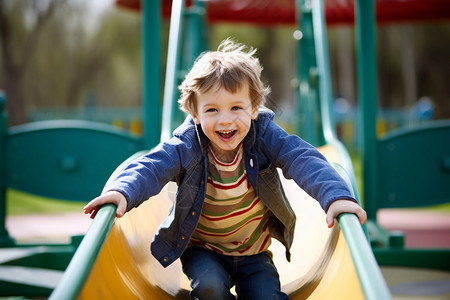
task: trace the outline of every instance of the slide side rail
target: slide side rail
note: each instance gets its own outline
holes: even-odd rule
[[[343,214],[338,217],[338,221],[346,241],[360,281],[363,292],[367,300],[392,299],[390,292],[375,258],[368,240],[358,219],[354,214]],[[354,193],[356,188],[351,182],[350,178],[344,168],[340,165],[336,163],[332,163],[333,166],[344,179],[353,193]]]
[[[109,204],[102,207],[98,212],[71,261],[58,285],[49,297],[50,300],[67,300],[76,299],[81,291],[98,256],[114,222],[115,218],[116,205]],[[122,171],[130,162],[149,151],[139,151],[126,160],[121,164],[116,169],[110,178],[113,178],[117,173]]]
[[[115,219],[115,215],[116,205],[109,204],[102,207],[97,214],[70,263],[58,285],[49,297],[50,300],[65,300],[76,299],[89,275],[95,261],[103,245]]]

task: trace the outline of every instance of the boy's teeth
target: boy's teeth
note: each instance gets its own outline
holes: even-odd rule
[[[229,138],[234,135],[234,134],[236,130],[226,130],[224,131],[217,131],[219,135],[220,135],[225,138]]]

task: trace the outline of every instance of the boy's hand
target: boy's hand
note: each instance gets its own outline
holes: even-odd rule
[[[117,205],[116,214],[117,217],[122,217],[125,213],[127,206],[127,201],[125,197],[122,193],[115,191],[109,191],[104,194],[90,201],[84,208],[84,214],[90,214],[90,218],[93,219],[97,213],[100,208],[105,204],[111,203]]]
[[[350,200],[340,199],[342,200],[337,200],[332,203],[329,207],[326,217],[326,221],[329,228],[334,227],[334,221],[340,214],[345,213],[350,213],[355,214],[358,218],[362,226],[367,220],[367,215],[365,211],[356,203]]]

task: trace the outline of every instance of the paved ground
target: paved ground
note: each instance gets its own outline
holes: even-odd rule
[[[13,216],[7,217],[6,222],[6,226],[10,235],[15,238],[18,242],[66,242],[70,240],[70,236],[77,235],[81,235],[86,233],[91,223],[91,219],[86,215],[81,212],[79,213],[67,213],[55,215],[35,215]]]

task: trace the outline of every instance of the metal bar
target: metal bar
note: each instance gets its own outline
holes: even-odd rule
[[[324,14],[324,5],[322,0],[312,1],[312,7],[314,35],[317,65],[317,71],[318,73],[320,97],[321,98],[320,105],[322,117],[322,122],[323,132],[325,140],[336,140],[336,135],[332,121],[331,106],[333,101],[331,75],[329,61],[328,45]]]
[[[378,195],[377,190],[378,182],[377,178],[378,170],[378,158],[376,129],[377,107],[377,84],[376,57],[375,53],[376,49],[375,36],[375,0],[358,0],[355,5],[356,25],[357,54],[358,62],[358,74],[359,100],[362,113],[361,126],[363,129],[363,141],[362,146],[363,168],[364,192],[364,198],[365,208],[368,214],[369,219],[376,219],[377,206]]]
[[[185,42],[183,45],[183,58],[182,69],[189,70],[200,53],[206,50],[205,33],[205,28],[206,26],[204,18],[205,16],[205,5],[203,1],[193,1],[192,5],[189,8],[186,12],[186,28],[184,36]]]
[[[356,216],[352,214],[342,214],[339,218],[339,224],[342,230],[349,249],[361,284],[362,289],[367,300],[391,299],[392,297],[370,246]]]
[[[160,56],[160,1],[141,1],[141,14],[142,22],[141,37],[142,41],[143,79],[142,121],[144,146],[147,150],[159,144],[160,139],[161,116],[160,93]]]
[[[116,206],[112,204],[107,204],[100,209],[66,270],[60,282],[49,298],[51,300],[72,299],[76,299],[80,292],[88,276],[110,230],[115,219]]]
[[[170,25],[168,49],[165,82],[164,91],[162,120],[161,137],[161,141],[166,141],[171,137],[172,131],[172,119],[173,108],[177,85],[177,76],[179,68],[180,59],[183,13],[185,4],[185,0],[174,0],[172,3],[172,10],[171,14]]]
[[[449,272],[450,270],[450,249],[429,249],[425,248],[421,249],[389,248],[374,248],[374,254],[377,260],[381,265],[386,266],[404,267],[413,268],[419,268],[439,270]]]
[[[296,5],[299,30],[294,33],[294,38],[298,40],[297,55],[297,65],[298,87],[297,92],[298,96],[295,110],[296,109],[298,116],[295,121],[296,134],[315,146],[320,146],[323,144],[322,129],[319,122],[317,122],[320,113],[318,104],[319,94],[317,83],[317,67],[315,54],[314,41],[311,6],[311,0],[297,0]]]
[[[370,244],[366,235],[355,214],[341,214],[338,218],[339,224],[343,233],[353,260],[354,265],[360,281],[363,292],[367,300],[390,299],[392,298],[387,285],[381,272],[371,248]],[[352,192],[356,189],[345,170],[340,164],[333,163],[334,167],[347,183]]]
[[[356,199],[359,200],[359,196],[352,164],[348,153],[343,145],[337,140],[331,116],[331,105],[333,101],[327,38],[324,14],[324,6],[322,0],[311,0],[315,55],[317,62],[317,69],[320,100],[321,118],[323,129],[323,133],[326,143],[330,144],[337,149],[342,160],[343,166],[334,163],[335,168],[347,182]],[[351,214],[342,214],[338,219],[349,249],[366,299],[391,299],[391,296],[374,256],[367,237],[356,216]]]
[[[335,130],[335,127],[332,116],[332,106],[333,100],[331,75],[329,59],[328,42],[325,18],[324,0],[316,0],[311,2],[315,55],[317,62],[317,66],[319,93],[319,100],[324,143],[328,144],[334,147],[338,152],[341,160],[341,164],[349,175],[352,182],[356,182],[352,161],[345,146],[338,140]],[[360,196],[356,193],[358,197]]]
[[[184,27],[182,37],[181,45],[178,50],[178,55],[180,55],[180,61],[178,64],[176,76],[177,84],[179,84],[184,78],[193,65],[193,63],[200,53],[206,50],[205,35],[205,30],[206,26],[204,18],[205,14],[204,1],[192,1],[191,6],[187,7],[184,12]],[[173,128],[177,127],[184,121],[186,114],[179,109],[178,105],[172,105],[172,113],[171,124]],[[180,94],[178,90],[175,90],[172,96],[172,103],[177,103]]]

